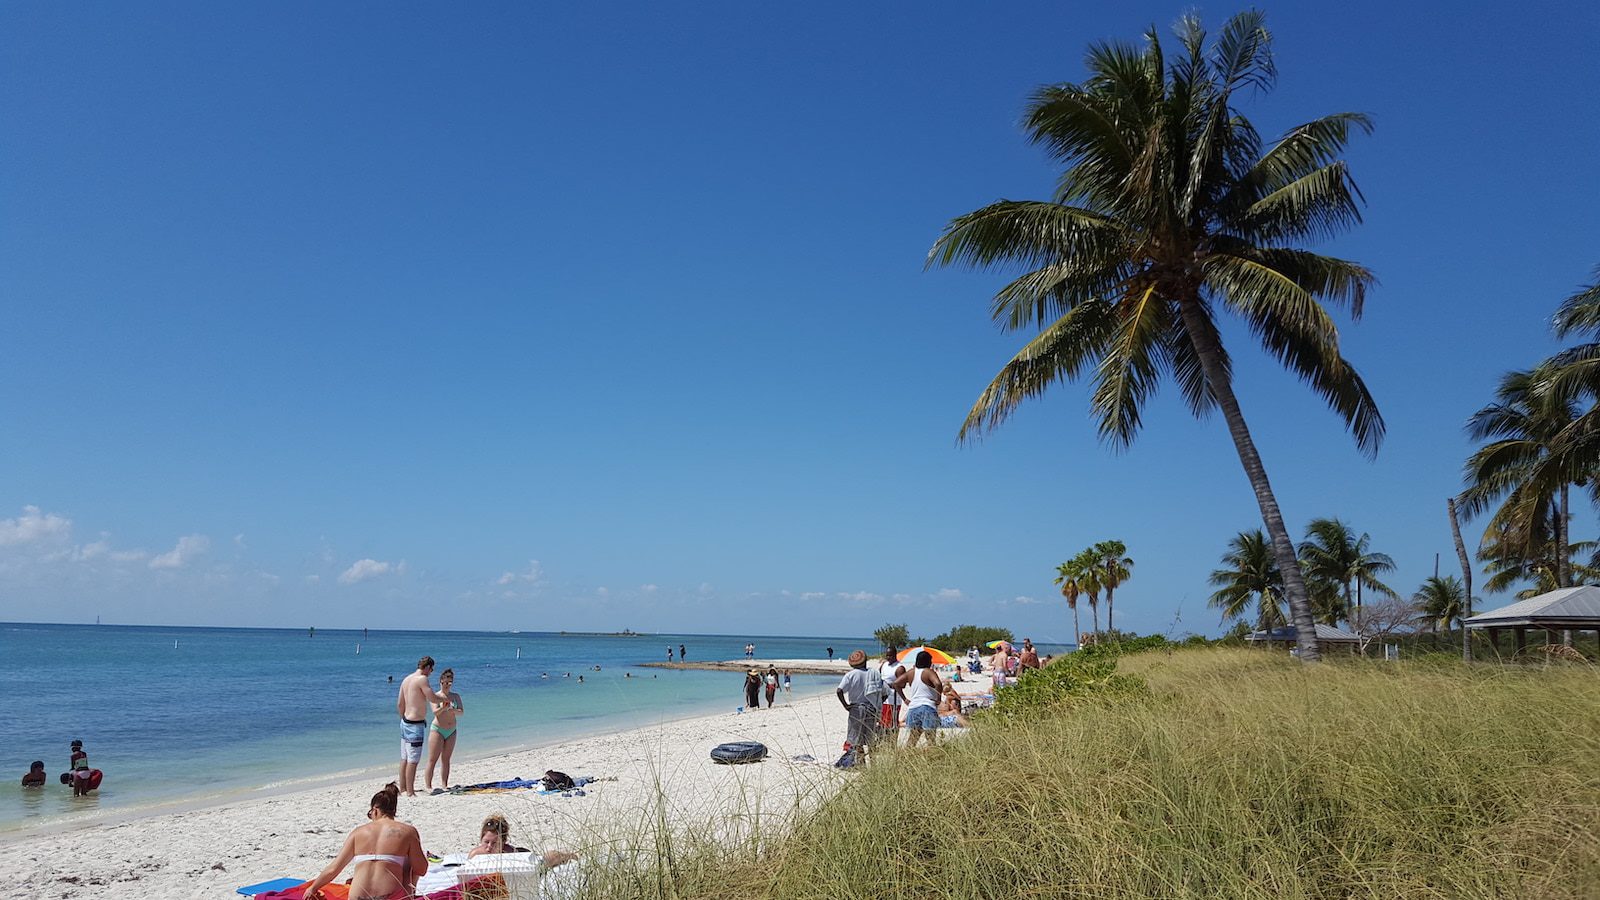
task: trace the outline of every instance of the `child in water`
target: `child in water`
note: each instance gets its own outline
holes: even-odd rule
[[[31,765],[29,770],[22,778],[21,784],[25,787],[43,786],[47,780],[44,761],[34,761]]]
[[[91,771],[86,753],[83,749],[83,742],[79,740],[73,740],[70,745],[71,753],[70,758],[71,780],[74,796],[86,796],[92,789],[90,785]]]

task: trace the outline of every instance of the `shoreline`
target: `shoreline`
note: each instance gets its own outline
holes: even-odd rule
[[[712,824],[719,829],[742,819],[734,814],[756,802],[762,815],[781,819],[800,804],[831,795],[848,777],[830,765],[844,736],[845,714],[829,691],[789,695],[769,710],[698,715],[454,762],[451,768],[459,785],[538,775],[549,769],[600,778],[581,798],[528,792],[422,795],[400,798],[400,819],[417,826],[430,853],[463,852],[476,842],[478,824],[491,812],[503,813],[512,823],[514,840],[535,847],[563,847],[598,853],[607,846],[605,835],[638,822],[643,809],[660,808],[676,828]],[[0,882],[27,885],[38,895],[77,898],[106,896],[130,889],[161,896],[230,897],[238,886],[280,877],[310,878],[334,857],[346,831],[361,823],[368,797],[396,774],[388,767],[338,776],[329,784],[151,813],[21,834],[3,842],[8,852],[0,859]],[[759,740],[770,748],[766,761],[725,767],[709,760],[710,748],[734,740]]]
[[[785,672],[797,675],[829,675],[841,677],[850,669],[844,657],[838,657],[833,660],[797,659],[752,659],[685,661],[654,661],[635,664],[640,667],[661,669],[719,671],[743,673],[753,668],[763,672],[770,666],[778,669],[781,674]]]
[[[397,762],[322,773],[242,787],[225,787],[213,792],[187,796],[173,800],[100,809],[43,820],[37,824],[0,828],[0,848],[9,848],[35,837],[57,836],[91,829],[117,827],[166,816],[181,816],[234,805],[253,803],[343,787],[358,782],[377,780],[381,784],[395,779]],[[453,770],[494,762],[564,744],[618,738],[644,729],[663,727],[731,714],[711,712],[707,709],[655,721],[645,725],[610,727],[597,731],[556,736],[527,743],[493,746],[471,756],[457,756],[452,761]],[[831,692],[831,688],[816,687],[814,695],[810,689],[791,692],[792,703]],[[423,794],[421,770],[416,777],[419,797]],[[832,674],[825,671],[806,674]]]

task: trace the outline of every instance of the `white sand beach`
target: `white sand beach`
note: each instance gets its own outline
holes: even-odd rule
[[[402,797],[398,817],[417,826],[429,853],[462,853],[477,842],[479,823],[490,813],[501,812],[512,822],[514,843],[539,849],[572,848],[599,858],[612,850],[617,834],[640,834],[656,821],[737,840],[754,830],[779,838],[793,812],[821,801],[849,780],[851,773],[833,768],[845,734],[845,712],[831,692],[797,698],[781,693],[775,708],[690,718],[494,756],[471,758],[469,742],[453,764],[452,783],[467,784],[515,778],[537,778],[548,769],[606,779],[586,788],[586,796],[539,795],[533,791]],[[23,837],[4,844],[0,873],[5,895],[47,898],[94,898],[134,892],[167,898],[231,897],[237,887],[280,877],[311,878],[333,857],[348,830],[363,822],[369,797],[395,774],[384,770],[358,780],[285,795]],[[708,752],[720,742],[758,740],[769,747],[769,757],[756,764],[729,766],[712,763]],[[958,685],[964,693],[986,689],[987,678]]]

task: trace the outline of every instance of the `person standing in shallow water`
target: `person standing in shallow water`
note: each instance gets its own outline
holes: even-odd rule
[[[679,661],[686,661],[686,645],[680,644],[678,649]]]

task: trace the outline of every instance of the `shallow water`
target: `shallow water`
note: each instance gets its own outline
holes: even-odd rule
[[[465,708],[456,754],[467,759],[518,746],[616,730],[739,706],[743,678],[737,673],[641,668],[643,662],[665,660],[667,646],[687,645],[690,659],[740,659],[745,642],[754,641],[759,657],[822,658],[830,644],[840,655],[870,639],[684,635],[622,636],[456,632],[298,630],[0,624],[0,647],[14,672],[23,673],[24,710],[11,718],[18,726],[0,752],[0,772],[16,784],[32,759],[44,760],[51,779],[44,789],[0,789],[0,834],[12,835],[84,813],[134,811],[146,806],[262,787],[290,787],[312,778],[397,763],[400,737],[394,702],[399,682],[425,653],[454,670]],[[92,766],[105,771],[104,785],[89,798],[73,798],[56,776],[65,771],[71,739],[83,739]],[[836,677],[795,675],[797,693],[832,686]]]

